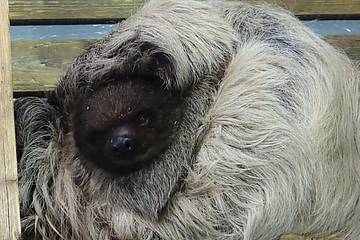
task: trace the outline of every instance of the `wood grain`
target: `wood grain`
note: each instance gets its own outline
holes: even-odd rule
[[[11,70],[11,62],[9,25],[8,12],[8,0],[0,0],[0,119],[1,123],[0,130],[0,239],[17,239],[20,235],[20,221],[18,191],[17,168],[16,153],[15,134],[12,93]]]
[[[47,91],[53,89],[56,85],[61,76],[74,58],[81,53],[84,48],[94,42],[90,40],[81,40],[73,41],[69,40],[67,41],[18,41],[12,42],[12,59],[13,73],[14,91],[19,92]]]
[[[360,36],[334,36],[326,38],[327,42],[328,42],[334,46],[341,49],[345,51],[350,58],[355,60],[360,61]]]
[[[286,235],[288,236],[284,236],[279,240],[342,240],[344,239],[337,236],[320,237],[307,237],[295,235]]]
[[[62,41],[14,41],[12,44],[12,59],[14,90],[17,92],[24,92],[45,91],[53,89],[56,85],[58,80],[63,74],[68,66],[74,58],[80,54],[85,47],[91,44],[93,40],[67,40]],[[360,36],[334,36],[326,38],[327,41],[336,46],[342,49],[354,60],[360,60]]]
[[[96,19],[115,20],[127,18],[135,12],[139,7],[143,5],[143,0],[104,0],[100,1],[96,0],[25,0],[10,0],[10,20],[26,20],[30,21],[39,20],[57,20],[72,19],[76,22],[82,19]]]
[[[102,1],[94,0],[10,0],[10,19],[13,21],[22,21],[29,22],[65,20],[75,22],[82,20],[100,21],[103,20],[117,20],[126,18],[135,12],[139,7],[143,5],[143,0],[104,0]],[[360,0],[264,0],[262,1],[279,4],[287,8],[299,16],[313,16],[309,18],[347,18],[353,16],[360,17]],[[260,0],[249,0],[251,2]]]
[[[274,0],[270,2],[278,3],[283,6],[292,11],[299,16],[309,16],[327,18],[329,18],[325,16],[337,16],[334,18],[342,19],[346,18],[352,15],[359,16],[360,14],[360,0]]]

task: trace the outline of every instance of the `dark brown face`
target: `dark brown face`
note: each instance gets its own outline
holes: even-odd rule
[[[130,79],[122,80],[120,79],[93,91],[87,96],[80,96],[76,104],[73,119],[73,127],[75,142],[82,158],[93,163],[97,166],[114,174],[123,175],[127,175],[141,168],[147,167],[150,164],[168,147],[175,134],[177,126],[181,117],[182,102],[181,97],[174,93],[167,91],[153,81],[138,79]]]

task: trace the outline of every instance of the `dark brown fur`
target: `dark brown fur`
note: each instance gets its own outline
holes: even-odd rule
[[[72,126],[70,131],[74,136],[76,145],[82,160],[85,162],[89,161],[99,167],[104,169],[114,174],[128,175],[132,172],[149,166],[158,155],[167,148],[176,132],[177,126],[181,118],[183,101],[179,93],[165,89],[157,79],[144,76],[143,79],[129,78],[115,79],[111,82],[90,91],[76,100],[74,111],[72,118]],[[113,141],[113,136],[117,134],[118,129],[123,129],[127,134],[131,135],[133,149],[122,155],[112,151],[110,142]]]

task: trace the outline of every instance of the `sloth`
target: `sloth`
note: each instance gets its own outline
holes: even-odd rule
[[[151,0],[135,14],[119,24],[118,28],[88,48],[73,62],[55,90],[45,99],[30,97],[18,99],[15,104],[22,232],[23,239],[194,240],[266,240],[277,239],[286,234],[309,235],[319,237],[335,234],[343,239],[354,240],[360,238],[360,193],[359,76],[357,67],[342,53],[322,40],[287,11],[274,6],[242,2]]]

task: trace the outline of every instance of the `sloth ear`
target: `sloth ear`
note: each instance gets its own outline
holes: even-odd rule
[[[170,87],[171,83],[175,77],[174,72],[175,72],[173,64],[175,60],[172,60],[170,56],[163,52],[156,50],[151,50],[149,51],[142,51],[139,55],[134,61],[132,66],[132,70],[134,75],[147,76],[151,76],[157,79],[162,82],[164,86]]]
[[[137,37],[128,41],[123,42],[120,46],[116,46],[116,43],[110,44],[111,48],[109,47],[105,48],[106,56],[107,59],[113,59],[109,61],[115,63],[111,72],[115,71],[116,75],[149,76],[158,79],[165,87],[171,87],[176,77],[175,70],[175,66],[176,61],[170,54],[166,53],[166,50],[150,42],[141,41]],[[112,42],[117,42],[115,38]]]

